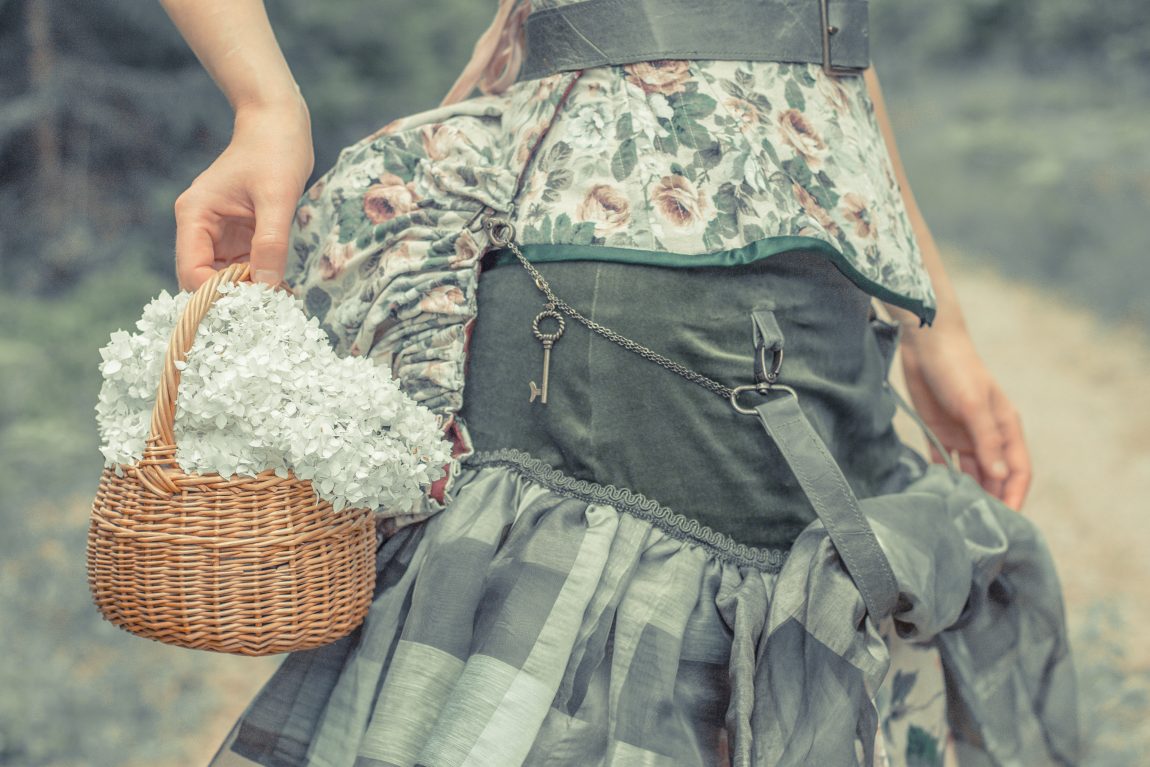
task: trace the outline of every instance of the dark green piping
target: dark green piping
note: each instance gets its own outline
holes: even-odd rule
[[[758,240],[736,249],[694,255],[630,248],[567,244],[527,244],[519,246],[529,261],[542,263],[574,260],[605,261],[677,267],[703,267],[744,265],[785,251],[804,248],[817,250],[829,258],[848,278],[862,289],[881,300],[914,312],[920,319],[920,325],[931,325],[937,310],[920,300],[900,294],[866,277],[831,244],[816,238],[801,236],[778,236]],[[495,263],[501,265],[517,262],[510,248],[493,249]]]

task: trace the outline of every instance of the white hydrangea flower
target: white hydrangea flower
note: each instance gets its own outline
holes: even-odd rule
[[[452,456],[437,416],[405,395],[387,370],[362,357],[338,357],[316,318],[306,316],[300,299],[261,283],[223,283],[217,288],[221,294],[201,322],[185,361],[175,364],[181,375],[174,424],[178,464],[189,473],[251,476],[272,468],[280,478],[292,474],[312,482],[319,496],[337,508],[384,508],[399,514],[417,509],[427,486],[441,477]],[[121,464],[132,464],[142,459],[166,349],[175,325],[192,294],[185,291],[171,297],[166,290],[144,307],[135,335],[117,329],[100,352],[103,383],[95,410],[106,464],[122,476]]]

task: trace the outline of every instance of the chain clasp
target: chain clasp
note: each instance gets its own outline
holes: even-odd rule
[[[484,225],[493,244],[499,247],[509,247],[513,241],[515,236],[515,231],[514,226],[508,219],[491,215],[484,216]]]
[[[781,390],[786,392],[798,399],[798,393],[791,387],[784,384],[762,382],[734,387],[731,391],[729,399],[732,406],[738,413],[749,415],[758,415],[757,409],[742,406],[739,401],[739,395],[748,392],[753,392],[766,396],[772,391]]]

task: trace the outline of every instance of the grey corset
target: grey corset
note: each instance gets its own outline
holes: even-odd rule
[[[509,448],[524,451],[574,478],[630,489],[751,547],[787,548],[816,515],[791,472],[755,417],[738,414],[725,399],[595,334],[570,318],[551,355],[548,404],[530,401],[530,382],[541,383],[544,349],[532,333],[532,321],[545,302],[528,274],[517,262],[484,270],[479,280],[477,320],[470,339],[462,416],[478,452]],[[762,306],[774,311],[786,343],[779,381],[797,390],[800,406],[831,451],[858,498],[883,493],[898,473],[903,446],[892,425],[896,403],[885,387],[888,361],[870,326],[870,298],[817,251],[801,249],[777,254],[745,266],[674,268],[589,260],[536,264],[558,296],[594,320],[729,387],[753,382],[754,362],[751,310]]]

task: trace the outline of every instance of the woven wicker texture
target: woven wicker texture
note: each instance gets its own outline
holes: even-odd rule
[[[87,547],[88,578],[94,601],[105,619],[134,634],[177,646],[255,656],[295,651],[328,644],[350,633],[366,617],[375,584],[376,531],[371,509],[346,509],[336,512],[330,503],[318,498],[310,481],[276,475],[271,468],[254,477],[185,473],[175,461],[174,416],[180,373],[174,362],[184,360],[203,317],[220,294],[215,288],[222,282],[249,280],[248,263],[239,263],[221,270],[194,293],[174,330],[166,353],[144,457],[135,465],[122,465],[123,477],[105,467],[92,508]]]

